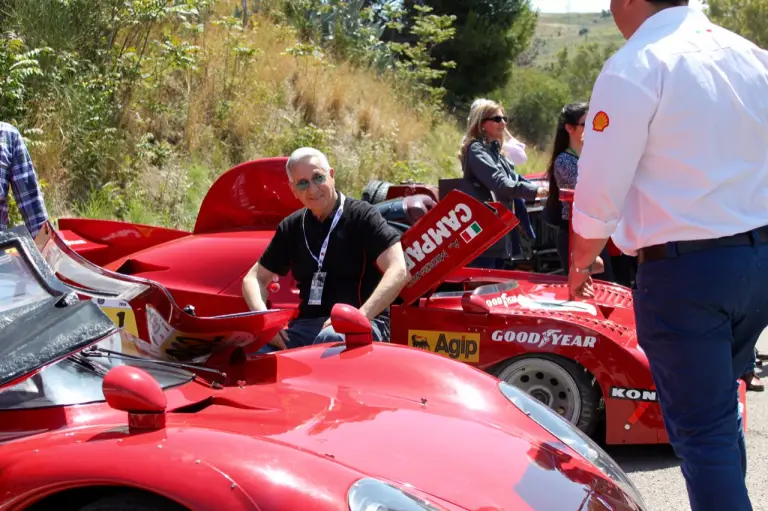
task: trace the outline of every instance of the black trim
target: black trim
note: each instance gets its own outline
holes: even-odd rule
[[[117,327],[95,303],[89,300],[83,302],[62,282],[57,278],[42,256],[27,230],[23,226],[8,231],[0,232],[0,251],[15,248],[41,286],[53,296],[48,299],[4,312],[0,317],[0,388],[19,381],[33,374],[45,366],[56,362],[117,331]]]

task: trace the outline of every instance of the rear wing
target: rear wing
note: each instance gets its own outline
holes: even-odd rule
[[[401,241],[411,279],[401,292],[400,296],[406,305],[410,305],[426,293],[434,290],[450,272],[472,261],[519,224],[517,217],[501,203],[496,202],[483,204],[469,195],[458,190],[453,190],[447,194],[422,218],[403,234]]]

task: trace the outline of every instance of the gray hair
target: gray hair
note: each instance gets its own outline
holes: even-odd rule
[[[319,162],[320,167],[327,173],[330,169],[330,165],[325,155],[320,151],[311,147],[301,147],[303,148],[296,149],[290,156],[286,164],[286,171],[289,181],[292,182],[291,167],[297,163],[305,161],[315,157]]]

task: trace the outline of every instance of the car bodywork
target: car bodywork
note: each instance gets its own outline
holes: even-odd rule
[[[522,392],[469,366],[414,349],[371,341],[371,325],[358,310],[340,304],[333,309],[333,326],[346,335],[346,343],[317,346],[226,362],[227,374],[139,356],[141,340],[113,323],[93,300],[79,300],[69,284],[58,280],[30,239],[19,230],[0,234],[0,363],[0,510],[76,509],[82,511],[112,509],[173,510],[256,510],[301,509],[358,511],[380,506],[407,511],[538,509],[641,511],[646,508],[629,479],[599,447],[565,421]],[[249,313],[249,316],[281,316],[282,310]]]
[[[416,209],[426,215],[410,214],[402,240],[412,278],[391,310],[391,342],[438,353],[474,366],[527,391],[592,436],[604,425],[604,441],[609,444],[640,444],[668,442],[647,358],[638,345],[630,289],[605,282],[596,282],[596,296],[589,301],[569,302],[566,277],[517,271],[475,269],[464,266],[519,223],[512,213],[499,204],[487,207],[456,190],[438,202]],[[101,220],[61,219],[60,233],[82,256],[120,275],[146,278],[161,283],[182,307],[191,303],[199,315],[235,314],[248,311],[241,294],[242,278],[266,247],[277,221],[301,206],[292,196],[284,178],[284,158],[253,161],[228,170],[212,187],[203,204],[193,233]],[[281,278],[269,298],[269,307],[295,311],[299,294],[290,275]],[[740,407],[746,429],[746,388],[739,382]],[[265,192],[269,201],[258,201]]]

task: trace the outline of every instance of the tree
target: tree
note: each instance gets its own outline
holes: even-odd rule
[[[534,68],[515,68],[506,87],[492,95],[503,104],[510,117],[510,129],[515,135],[532,144],[542,149],[548,147],[553,137],[559,114],[565,104],[570,103],[572,99],[568,86],[560,80],[554,78],[545,71]]]
[[[762,48],[768,48],[768,0],[706,0],[705,5],[707,14],[712,21],[750,40]]]
[[[537,15],[531,6],[529,0],[422,0],[420,2],[433,8],[436,15],[454,15],[456,32],[454,39],[432,48],[436,68],[440,68],[443,62],[455,62],[455,67],[445,76],[443,85],[449,92],[447,99],[454,103],[469,103],[476,97],[490,92],[506,84],[513,65],[518,57],[529,45],[536,27]],[[409,0],[403,4],[412,4],[420,0]]]

